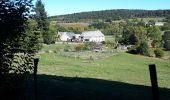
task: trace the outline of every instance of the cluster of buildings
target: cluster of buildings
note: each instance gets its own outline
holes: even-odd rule
[[[63,41],[78,42],[94,42],[99,43],[105,41],[105,36],[104,35],[101,31],[97,30],[98,31],[86,31],[81,33],[83,34],[76,34],[72,32],[59,32],[58,35],[60,36],[60,40]]]

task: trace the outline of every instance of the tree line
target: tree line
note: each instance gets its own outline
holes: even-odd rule
[[[50,22],[51,21],[66,22],[80,22],[86,20],[86,21],[89,20],[93,20],[93,21],[97,19],[98,20],[117,20],[133,18],[138,18],[155,17],[162,17],[169,16],[170,14],[170,10],[138,10],[119,9],[115,10],[109,10],[97,11],[87,12],[77,13],[65,15],[53,16],[49,17]],[[107,18],[106,16],[107,14]]]

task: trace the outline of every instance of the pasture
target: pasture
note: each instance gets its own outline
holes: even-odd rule
[[[38,70],[38,98],[41,100],[57,100],[55,99],[62,100],[100,100],[151,100],[152,95],[151,94],[150,81],[148,65],[151,64],[156,64],[157,66],[158,81],[160,93],[161,100],[170,100],[170,75],[169,77],[170,69],[170,60],[165,60],[137,55],[133,55],[125,53],[120,53],[116,55],[108,56],[103,59],[96,59],[93,61],[89,61],[89,59],[80,57],[75,59],[73,56],[64,56],[62,53],[64,52],[57,52],[55,53],[45,53],[37,55],[40,59]],[[95,55],[100,52],[95,53],[91,52],[91,55]],[[52,48],[57,48],[57,45],[53,45]],[[29,94],[25,97],[32,98]],[[44,47],[46,50],[50,47]]]
[[[144,85],[149,86],[150,84],[149,74],[148,67],[149,64],[156,64],[157,66],[158,76],[159,86],[162,87],[170,88],[170,76],[168,75],[170,72],[170,63],[168,60],[164,60],[153,58],[155,59],[152,58],[124,53],[120,53],[120,54],[103,59],[93,60],[95,61],[88,63],[88,59],[84,59],[71,57],[64,56],[59,54],[51,53],[44,53],[46,54],[41,54],[40,57],[39,74],[53,75],[69,77],[75,77],[94,78],[108,80],[124,82],[127,83]]]

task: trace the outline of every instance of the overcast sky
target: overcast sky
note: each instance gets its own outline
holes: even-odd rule
[[[42,0],[45,5],[45,8],[49,16],[58,15],[69,14],[78,12],[95,11],[103,10],[116,9],[145,9],[149,10],[166,9],[170,9],[170,0]],[[34,0],[34,4],[36,1],[37,0]]]

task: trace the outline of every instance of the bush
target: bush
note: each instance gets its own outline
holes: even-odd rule
[[[154,53],[157,58],[160,58],[164,56],[164,51],[161,49],[158,49],[154,50]]]
[[[87,42],[84,44],[84,48],[82,49],[86,50],[90,50],[94,48],[95,46],[96,48],[96,43],[94,42]]]
[[[108,40],[108,41],[105,42],[105,45],[108,47],[114,47],[115,45],[115,43]]]
[[[77,44],[79,45],[75,45],[74,49],[77,51],[79,51],[83,50],[85,46],[82,44]]]
[[[127,53],[134,54],[138,54],[137,50],[135,49],[137,48],[130,48],[132,49],[128,49]]]
[[[138,54],[143,54],[141,55],[149,56],[150,55],[149,52],[149,47],[147,43],[148,42],[142,41],[141,41],[139,45],[139,47],[138,45],[136,49]]]
[[[148,42],[142,41],[139,43],[140,44],[132,48],[128,49],[128,51],[126,52],[133,54],[139,54],[147,56],[151,56],[150,55],[149,47],[147,43]]]

